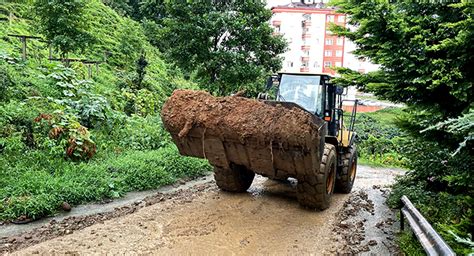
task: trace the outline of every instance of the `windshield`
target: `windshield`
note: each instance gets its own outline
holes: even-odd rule
[[[277,99],[279,101],[284,101],[296,103],[305,109],[313,113],[320,115],[322,111],[322,100],[323,95],[322,86],[320,82],[321,78],[320,76],[297,75],[293,75],[283,74],[280,82]]]

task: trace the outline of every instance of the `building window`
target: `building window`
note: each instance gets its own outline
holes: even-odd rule
[[[336,57],[342,57],[342,51],[340,50],[336,50]]]
[[[333,45],[333,40],[331,39],[326,39],[325,44],[328,45]]]
[[[326,29],[326,34],[332,35],[333,33],[334,32],[330,31],[330,29]]]
[[[314,44],[319,44],[319,39],[317,37],[314,41]]]
[[[314,67],[317,68],[319,67],[319,64],[316,60],[314,63]]]
[[[337,45],[343,45],[343,39],[342,38],[338,38],[337,41]]]
[[[323,54],[327,57],[331,57],[332,55],[332,51],[330,50],[325,50],[325,54]]]
[[[281,31],[281,27],[282,26],[279,25],[275,26],[275,30],[276,32],[280,32]]]
[[[308,63],[309,62],[305,61],[303,62],[302,62],[301,66],[304,67],[308,67]]]
[[[335,62],[335,66],[337,67],[341,67],[342,66],[341,62]]]
[[[310,21],[311,19],[311,14],[303,14],[302,18],[303,16],[303,20],[305,20]]]
[[[327,22],[334,22],[334,15],[328,15],[327,18]]]
[[[309,56],[309,50],[304,50],[303,52],[304,56]]]
[[[341,16],[338,16],[338,22],[343,23],[345,21],[345,17],[343,15],[339,15]]]
[[[324,67],[331,67],[332,65],[331,61],[325,61],[324,63]]]
[[[287,63],[287,67],[293,67],[293,62],[289,61]]]
[[[308,32],[309,32],[309,28],[308,27],[304,27],[303,29],[303,33]]]

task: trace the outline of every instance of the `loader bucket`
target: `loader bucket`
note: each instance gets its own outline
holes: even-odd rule
[[[313,173],[320,165],[320,155],[324,146],[324,137],[326,126],[325,122],[294,104],[286,102],[259,101],[240,97],[215,97],[205,92],[186,90],[176,90],[164,105],[161,114],[165,129],[169,131],[173,140],[182,155],[206,158],[212,165],[222,168],[229,168],[230,164],[242,165],[256,173],[272,178],[279,177],[297,177],[306,173]]]

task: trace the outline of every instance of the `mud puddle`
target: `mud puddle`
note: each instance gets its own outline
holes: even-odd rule
[[[158,194],[131,205],[119,208],[112,212],[69,218],[56,223],[50,223],[41,228],[19,235],[0,240],[0,252],[10,252],[17,255],[32,254],[132,254],[217,254],[309,254],[324,255],[348,252],[347,246],[351,240],[360,242],[357,246],[363,246],[371,240],[376,240],[377,245],[369,246],[369,251],[384,253],[376,248],[383,242],[376,239],[381,236],[371,229],[372,224],[377,230],[377,223],[384,220],[384,228],[389,231],[391,227],[385,225],[386,218],[376,219],[379,205],[369,192],[366,199],[364,190],[380,193],[380,189],[374,189],[370,180],[372,175],[379,179],[378,172],[384,172],[377,184],[382,186],[391,182],[392,171],[384,169],[372,169],[360,166],[357,183],[354,194],[348,195],[336,194],[333,198],[331,207],[323,212],[306,210],[300,207],[296,200],[294,182],[278,182],[257,176],[248,193],[238,194],[220,192],[212,181],[182,189],[168,195]],[[359,222],[358,218],[367,219],[363,224],[364,230],[355,229],[365,236],[361,239],[350,235]],[[345,213],[344,209],[352,207],[359,209],[355,216]],[[338,225],[347,220],[347,227]]]

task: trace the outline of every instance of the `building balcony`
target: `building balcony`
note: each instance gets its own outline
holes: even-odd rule
[[[301,67],[300,70],[300,72],[309,72],[309,67]]]
[[[301,50],[306,51],[306,50],[310,50],[311,46],[310,48],[310,45],[302,45],[301,48]]]
[[[309,57],[305,56],[302,56],[301,59],[302,62],[308,62],[309,61]]]
[[[303,34],[302,35],[302,39],[306,39],[311,38],[311,34],[309,33],[305,33]]]
[[[273,26],[280,26],[281,25],[281,21],[279,20],[275,20],[272,22]]]
[[[302,20],[302,26],[304,27],[308,27],[312,25],[310,24],[312,24],[310,20],[304,20],[303,22]]]

